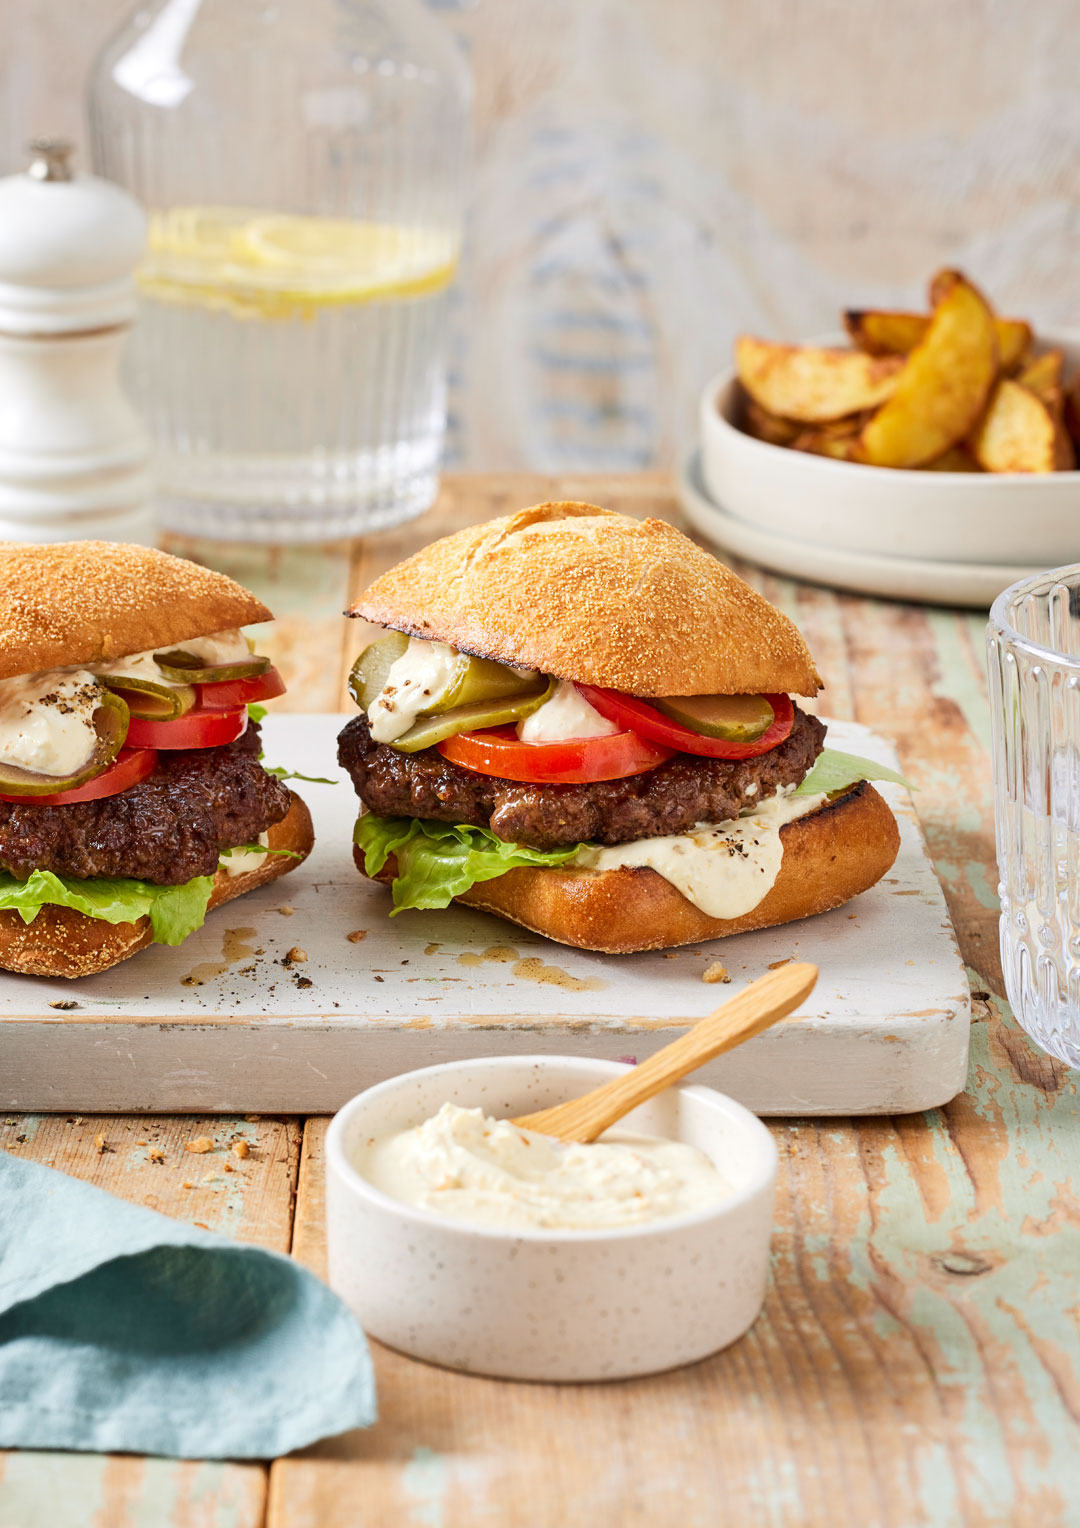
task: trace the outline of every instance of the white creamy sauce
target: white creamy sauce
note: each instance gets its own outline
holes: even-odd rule
[[[0,682],[0,762],[63,779],[75,774],[89,761],[97,742],[92,712],[100,705],[104,690],[94,675],[85,669],[69,668],[19,676]]]
[[[260,868],[268,857],[266,851],[269,841],[268,830],[259,834],[257,841],[263,848],[259,850],[243,847],[223,851],[220,858],[220,866],[230,878],[254,871]]]
[[[233,629],[170,645],[168,651],[183,651],[199,659],[208,667],[219,667],[248,661],[252,655],[246,638],[241,629]],[[159,648],[102,661],[89,666],[93,673],[120,681],[124,679],[142,679],[166,687],[182,687],[186,681],[167,679],[155,661],[155,653],[167,650]]]
[[[586,846],[570,863],[573,867],[601,872],[624,868],[649,867],[665,878],[706,915],[719,919],[734,919],[754,910],[775,884],[784,856],[780,830],[785,824],[817,810],[828,799],[825,794],[797,796],[788,791],[769,797],[731,822],[699,825],[685,834],[647,839],[610,847]]]
[[[436,1115],[413,1129],[374,1138],[363,1145],[353,1157],[355,1168],[377,1189],[400,1202],[466,1224],[504,1230],[588,1231],[637,1225],[699,1211],[730,1196],[732,1191],[707,1155],[687,1144],[611,1130],[596,1144],[563,1144],[543,1135],[485,1115],[481,1108],[468,1109],[446,1102]]]
[[[517,725],[517,734],[520,741],[531,744],[544,744],[570,739],[616,734],[621,729],[594,709],[581,695],[574,684],[560,680],[551,698]]]
[[[168,649],[182,651],[202,660],[206,667],[226,666],[249,661],[251,657],[251,649],[242,629],[230,629],[200,637],[188,639],[173,645]]]
[[[95,675],[108,677],[118,681],[125,679],[142,679],[163,687],[181,687],[183,681],[174,681],[165,677],[155,661],[154,650],[128,655],[114,659],[102,661],[89,666]]]
[[[368,719],[372,738],[378,743],[391,743],[404,734],[414,723],[417,717],[452,680],[458,668],[461,655],[448,644],[411,637],[407,648],[390,668],[384,687],[368,709]]]

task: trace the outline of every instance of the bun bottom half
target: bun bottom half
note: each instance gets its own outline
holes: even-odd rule
[[[774,886],[754,909],[733,920],[710,918],[658,873],[649,868],[626,868],[599,873],[552,868],[519,868],[470,889],[454,900],[499,916],[560,943],[603,953],[620,954],[666,948],[724,937],[804,919],[839,906],[874,885],[893,866],[899,847],[899,830],[890,808],[866,781],[814,812],[785,825],[780,831],[785,854]],[[377,878],[391,881],[397,869],[392,857]],[[354,846],[354,858],[363,874],[363,854]]]
[[[23,974],[76,979],[101,972],[128,958],[154,941],[149,917],[143,917],[133,923],[112,924],[65,907],[45,905],[29,925],[14,911],[0,911],[0,969]],[[233,877],[220,870],[216,873],[208,911],[290,872],[308,856],[315,840],[307,803],[291,791],[291,807],[286,817],[268,830],[269,848],[289,850],[302,858],[272,854],[259,868]]]

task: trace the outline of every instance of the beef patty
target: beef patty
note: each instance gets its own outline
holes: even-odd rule
[[[23,879],[37,868],[72,878],[127,877],[174,886],[217,871],[220,850],[254,842],[263,831],[286,817],[290,807],[289,790],[259,764],[260,739],[257,726],[251,723],[243,736],[229,745],[195,750],[159,752],[157,768],[149,777],[119,794],[101,800],[57,806],[37,806],[0,802],[0,867]]]
[[[731,820],[745,807],[803,780],[824,745],[825,725],[795,706],[793,727],[788,739],[764,755],[746,760],[721,760],[680,753],[651,771],[616,780],[563,786],[529,784],[478,774],[444,759],[434,747],[410,754],[373,741],[365,715],[352,719],[339,736],[339,762],[348,770],[364,806],[378,815],[426,818],[490,828],[499,838],[547,850],[589,841],[608,845],[684,832],[697,823]]]

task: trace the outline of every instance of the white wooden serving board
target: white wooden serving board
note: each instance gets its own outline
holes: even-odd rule
[[[178,948],[154,946],[107,972],[75,982],[0,974],[0,1107],[50,1111],[330,1112],[375,1080],[427,1064],[491,1054],[566,1053],[628,1059],[646,1056],[773,964],[793,957],[812,960],[822,968],[818,987],[803,1010],[698,1074],[763,1114],[901,1113],[937,1106],[958,1093],[966,1079],[970,994],[948,914],[906,791],[883,786],[901,825],[901,853],[889,877],[855,902],[812,920],[671,952],[609,957],[568,949],[485,914],[461,908],[389,916],[389,893],[357,875],[350,853],[357,798],[335,761],[341,715],[268,717],[264,732],[267,761],[309,774],[339,777],[338,785],[298,785],[312,809],[318,843],[308,861],[288,876],[212,913],[205,927]],[[861,725],[830,723],[829,742],[836,747],[896,765],[890,746]],[[720,958],[732,976],[731,984],[705,984],[701,972]],[[295,946],[308,955],[302,963],[282,964]]]

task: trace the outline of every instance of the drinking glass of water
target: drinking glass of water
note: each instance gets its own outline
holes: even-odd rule
[[[435,497],[446,416],[447,322],[460,241],[471,77],[452,35],[422,0],[145,0],[97,58],[88,102],[96,167],[132,191],[149,211],[149,248],[139,275],[141,309],[129,353],[129,385],[156,439],[159,517],[167,528],[196,535],[252,541],[311,541],[366,533],[422,513]]]
[[[1040,574],[1013,585],[994,601],[987,632],[987,661],[992,714],[995,817],[1001,905],[1000,940],[1006,992],[1019,1023],[1044,1050],[1073,1067],[1080,1066],[1080,568],[1078,564]]]

